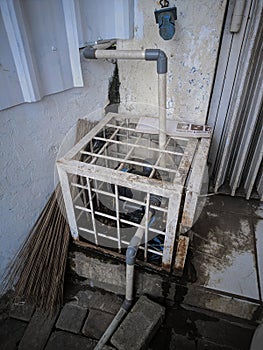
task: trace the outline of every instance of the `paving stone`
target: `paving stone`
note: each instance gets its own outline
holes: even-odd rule
[[[61,331],[55,331],[51,336],[45,349],[46,350],[55,350],[59,349],[66,350],[92,350],[96,347],[97,341],[78,335]],[[113,348],[106,346],[105,346],[102,348],[105,350],[109,350]]]
[[[95,292],[94,291],[86,290],[80,290],[73,298],[72,304],[73,303],[85,308],[89,308],[90,306],[90,302],[93,297]]]
[[[110,313],[115,315],[119,310],[122,304],[123,300],[115,294],[105,293],[104,294],[97,291],[94,294],[90,301],[90,308],[93,309],[100,310],[105,312]]]
[[[76,304],[71,303],[67,303],[63,308],[60,314],[56,324],[56,328],[58,328],[62,330],[69,331],[75,333],[79,333],[83,324],[85,317],[87,313],[87,309],[80,306]]]
[[[140,298],[114,334],[111,339],[111,343],[119,350],[128,350],[126,349],[139,350],[145,348],[150,341],[154,334],[160,326],[165,314],[165,309],[158,304],[151,301],[146,297],[142,296]]]
[[[26,303],[16,303],[12,304],[10,312],[10,317],[24,321],[29,322],[32,316],[35,309],[35,305]]]
[[[45,317],[41,311],[37,310],[34,314],[29,323],[22,339],[19,345],[18,350],[40,350],[44,349],[45,345],[46,344],[51,332],[56,320],[57,316],[49,317]]]
[[[0,348],[4,350],[13,350],[17,349],[18,344],[22,338],[28,324],[19,320],[12,319],[10,318],[0,323]]]
[[[105,311],[91,309],[84,325],[82,332],[85,336],[90,337],[96,339],[100,339],[102,335],[103,335],[107,328],[110,324],[115,316],[115,315],[104,312]]]

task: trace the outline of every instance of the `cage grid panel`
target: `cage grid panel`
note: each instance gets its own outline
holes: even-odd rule
[[[141,226],[144,230],[145,234],[140,249],[139,259],[161,265],[165,270],[170,270],[173,256],[176,237],[176,233],[185,181],[193,159],[198,141],[192,138],[168,137],[163,151],[159,149],[158,135],[139,132],[136,128],[139,117],[132,117],[124,115],[109,113],[103,120],[71,149],[57,164],[68,219],[72,235],[75,240],[89,241],[96,245],[103,246],[123,254],[136,230]],[[145,214],[145,224],[141,225],[141,220]]]

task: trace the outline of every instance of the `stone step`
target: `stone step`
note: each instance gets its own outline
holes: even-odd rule
[[[165,314],[165,308],[156,303],[153,302],[146,297],[145,296],[141,296],[135,305],[114,334],[111,339],[111,343],[119,350],[137,350],[144,349],[150,341],[161,324],[164,318]]]
[[[51,317],[46,317],[40,310],[36,310],[27,327],[17,350],[43,350],[51,333],[53,327],[56,321],[57,314]]]

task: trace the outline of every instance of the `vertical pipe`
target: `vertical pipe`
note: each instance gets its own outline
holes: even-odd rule
[[[166,73],[162,74],[158,74],[158,99],[159,119],[159,146],[162,151],[165,147],[166,141]]]
[[[126,264],[126,292],[125,299],[131,301],[133,300],[133,292],[134,274],[134,265],[130,265]]]

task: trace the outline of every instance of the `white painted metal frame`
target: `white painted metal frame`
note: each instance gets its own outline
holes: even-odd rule
[[[142,150],[148,147],[142,143],[142,136],[150,137],[150,134],[143,134],[135,130],[139,117],[132,117],[125,115],[117,115],[109,113],[97,126],[82,139],[61,159],[57,163],[68,219],[72,235],[75,240],[80,240],[80,232],[86,232],[94,235],[96,245],[100,236],[116,242],[120,252],[121,246],[130,244],[122,238],[120,232],[120,223],[126,223],[138,228],[143,228],[145,232],[145,245],[140,247],[144,252],[144,257],[147,261],[147,253],[153,253],[162,257],[162,268],[170,270],[173,256],[181,202],[185,183],[195,152],[198,141],[196,138],[183,139],[185,144],[184,152],[168,149],[169,142],[178,139],[173,137],[168,138],[164,150],[160,149],[158,145],[158,136],[156,139],[156,147],[148,148],[158,153],[155,164],[150,164],[129,159],[132,152],[140,147],[137,140],[141,140]],[[121,218],[118,213],[118,199],[145,206],[145,217],[148,218],[150,208],[163,212],[166,216],[165,232],[148,226],[148,220],[140,224]],[[78,205],[78,210],[91,214],[92,218],[93,230],[86,227],[78,227],[74,206],[74,199],[71,194],[70,186],[74,186],[82,190],[87,190],[90,203],[90,208],[85,208]],[[92,207],[92,196],[94,192],[107,195],[116,199],[116,216],[111,215],[97,211]],[[116,236],[108,237],[105,233],[96,231],[95,226],[95,214],[117,221]],[[152,168],[150,177],[145,177],[130,173],[121,171],[123,163],[134,165],[146,166]],[[146,194],[146,202],[141,202],[135,199],[119,196],[118,186],[133,188]],[[163,251],[156,251],[147,245],[147,237],[149,232],[165,236]],[[165,154],[171,156],[180,156],[181,158],[177,169],[157,165]],[[130,148],[125,157],[117,154],[113,157],[106,152],[109,143],[121,149],[129,144]],[[90,188],[90,180],[113,184],[115,188],[115,193],[110,193],[100,188]],[[150,204],[150,193],[169,201],[167,207],[156,207]],[[121,141],[114,139],[118,132],[136,133],[135,143],[125,140]],[[91,144],[91,139],[105,142],[98,152],[85,151],[86,145]],[[160,181],[152,177],[155,170],[168,172],[171,181]],[[112,160],[120,164],[118,168],[112,168],[96,164],[99,159]],[[70,174],[87,178],[87,184],[68,183]],[[111,128],[112,132],[110,136],[97,136],[105,128]],[[81,154],[90,156],[87,162],[77,160]],[[126,124],[127,118],[130,124]],[[182,142],[182,138],[177,140]]]
[[[189,178],[189,180],[186,186],[186,192],[184,206],[181,223],[180,232],[183,233],[187,232],[193,226],[195,219],[196,209],[201,192],[203,181],[207,173],[208,166],[206,160],[208,156],[211,139],[206,138],[202,138],[199,143],[191,168],[191,172]]]

